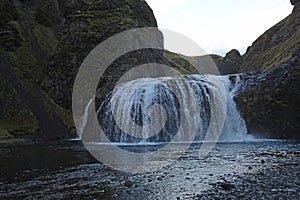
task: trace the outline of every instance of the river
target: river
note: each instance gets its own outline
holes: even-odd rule
[[[194,144],[179,158],[171,164],[156,171],[135,174],[122,172],[105,166],[92,157],[80,141],[64,141],[47,143],[7,146],[0,146],[0,162],[1,168],[0,175],[0,199],[208,199],[203,195],[212,190],[222,190],[219,184],[223,182],[232,184],[237,188],[241,181],[250,177],[252,181],[253,191],[243,191],[244,199],[251,196],[260,194],[256,199],[267,199],[273,194],[282,193],[291,199],[299,199],[300,195],[299,179],[300,141],[262,140],[255,140],[244,142],[228,142],[218,143],[205,159],[198,158],[200,143]],[[266,180],[268,169],[272,170],[283,169],[290,170],[289,175],[280,174],[278,179],[274,174],[274,180]],[[125,150],[151,150],[152,146],[121,146]],[[265,193],[261,194],[256,190],[266,181]],[[154,160],[147,165],[160,164]],[[217,196],[223,200],[222,193]]]

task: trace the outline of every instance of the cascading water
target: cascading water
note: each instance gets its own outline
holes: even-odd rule
[[[220,140],[223,141],[238,141],[251,139],[251,135],[247,135],[247,131],[246,124],[244,120],[237,109],[236,103],[234,101],[234,97],[236,94],[238,87],[240,87],[241,82],[240,81],[240,77],[237,75],[231,77],[235,79],[234,83],[233,84],[230,80],[230,76],[226,76],[221,77],[223,81],[225,87],[227,99],[227,105],[225,122]]]
[[[82,119],[80,128],[78,132],[79,139],[81,139],[85,128],[87,123],[88,118],[89,110],[92,104],[94,97],[91,99],[90,99],[84,111],[84,113]]]
[[[228,76],[198,75],[191,75],[179,77],[167,77],[152,79],[153,78],[140,79],[118,85],[115,90],[107,95],[101,103],[97,112],[97,116],[102,129],[111,142],[124,143],[168,142],[174,139],[175,135],[178,142],[185,142],[189,135],[195,136],[193,141],[203,141],[209,128],[213,114],[219,116],[223,111],[225,114],[225,124],[220,115],[220,121],[211,126],[222,126],[223,128],[220,140],[226,141],[245,140],[247,131],[246,126],[237,109],[233,99],[238,85],[238,80],[233,85]],[[88,103],[82,125],[86,125],[87,115],[92,102]],[[225,100],[221,98],[224,91],[226,96]],[[218,112],[212,113],[212,106]]]

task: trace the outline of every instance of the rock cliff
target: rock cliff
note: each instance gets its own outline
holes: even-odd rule
[[[101,1],[95,0],[1,0],[0,5],[0,60],[1,64],[0,73],[1,80],[0,85],[0,138],[9,138],[25,136],[47,138],[74,137],[74,131],[71,110],[71,97],[73,84],[77,71],[83,60],[95,46],[116,33],[133,28],[142,27],[153,27],[157,26],[152,10],[144,0],[105,0]],[[153,54],[154,59],[160,60],[161,53]],[[65,135],[61,133],[72,133]]]

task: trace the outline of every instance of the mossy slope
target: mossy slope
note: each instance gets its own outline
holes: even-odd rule
[[[0,72],[1,79],[0,84],[1,91],[0,96],[0,138],[27,137],[55,138],[66,137],[75,137],[67,133],[74,132],[73,122],[71,112],[71,92],[76,73],[85,56],[98,44],[109,37],[122,31],[137,27],[156,26],[156,21],[152,11],[145,1],[135,0],[28,0],[15,1],[11,0],[1,0],[0,5],[0,41],[1,65],[6,66]]]

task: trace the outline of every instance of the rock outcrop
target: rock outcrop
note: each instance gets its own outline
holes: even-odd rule
[[[300,139],[299,129],[300,131],[300,104],[299,106],[300,98],[300,91],[299,87],[300,83],[300,48],[294,52],[294,53],[291,59],[285,63],[277,67],[271,69],[246,73],[240,75],[242,85],[237,93],[238,94],[235,98],[238,107],[247,124],[248,132],[258,137],[284,139]]]
[[[152,10],[144,0],[106,0],[102,1],[92,0],[1,0],[0,5],[0,58],[1,63],[0,74],[0,100],[0,138],[21,137],[41,133],[32,137],[53,138],[74,137],[74,135],[64,133],[74,133],[73,122],[71,111],[71,99],[73,83],[78,69],[84,59],[95,46],[116,33],[133,28],[142,27],[153,27],[157,26]],[[162,54],[158,52],[153,54],[152,58],[159,60]],[[142,54],[141,59],[147,56]]]
[[[226,55],[222,62],[218,65],[219,69],[221,74],[226,75],[230,74],[234,74],[238,73],[242,63],[242,57],[238,51],[234,49],[235,50],[232,50],[228,53]]]
[[[291,0],[291,3],[294,7],[295,5],[293,12],[299,11],[297,12],[299,12],[300,6],[300,1],[298,0]]]

